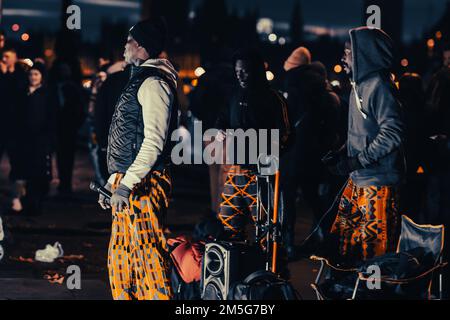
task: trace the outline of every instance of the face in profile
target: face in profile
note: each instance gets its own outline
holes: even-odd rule
[[[35,69],[31,69],[29,72],[28,79],[29,77],[29,82],[30,86],[36,87],[42,84],[42,75],[39,71]]]
[[[250,82],[251,74],[249,68],[248,63],[242,60],[237,60],[235,64],[235,71],[236,77],[241,88],[244,88],[242,89],[248,88]]]
[[[353,65],[352,56],[351,42],[346,42],[345,44],[344,53],[342,58],[341,61],[343,65],[344,69],[347,74],[351,74]]]
[[[123,55],[126,63],[129,64],[134,64],[136,61],[139,48],[138,44],[133,38],[131,35],[129,35],[126,43],[124,53]]]
[[[17,61],[17,55],[15,52],[11,51],[5,51],[3,54],[2,59],[3,63],[8,67],[12,67]]]

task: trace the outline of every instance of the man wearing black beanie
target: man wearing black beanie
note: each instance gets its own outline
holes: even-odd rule
[[[172,296],[168,271],[170,258],[163,230],[163,223],[168,206],[171,189],[171,179],[168,169],[170,161],[172,132],[177,128],[178,116],[176,89],[178,75],[169,61],[158,57],[164,49],[167,32],[165,23],[163,19],[141,21],[130,29],[124,53],[125,61],[132,66],[131,76],[116,105],[109,132],[107,152],[107,160],[108,170],[111,175],[105,187],[113,193],[110,202],[101,195],[98,201],[103,209],[112,208],[113,222],[108,258],[109,275],[113,299],[166,300]]]

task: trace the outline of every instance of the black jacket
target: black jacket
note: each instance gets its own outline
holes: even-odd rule
[[[174,97],[173,103],[170,107],[170,120],[168,134],[167,136],[169,140],[173,131],[177,128],[178,122],[178,106],[176,90],[171,83],[162,72],[156,68],[150,67],[132,67],[131,77],[121,94],[116,106],[111,123],[108,139],[107,156],[108,170],[110,174],[117,173],[125,173],[134,161],[141,147],[144,137],[144,124],[142,116],[142,107],[138,100],[138,92],[140,87],[145,80],[150,77],[154,77],[159,78],[170,86]],[[170,152],[172,145],[171,141],[167,140],[161,155],[151,170],[162,170],[169,163],[170,157]]]
[[[233,85],[235,81],[232,67],[226,64],[219,64],[208,69],[206,73],[199,78],[197,87],[193,93],[191,105],[191,110],[195,117],[202,121],[203,129],[206,130],[214,127],[219,113],[222,110],[228,105],[232,94]]]
[[[337,95],[332,92],[328,85],[325,75],[319,69],[319,64],[313,63],[314,64],[305,65],[289,70],[286,75],[286,87],[288,95],[287,99],[288,103],[289,116],[295,132],[295,139],[293,147],[290,153],[294,153],[295,161],[295,172],[311,174],[312,173],[317,174],[322,165],[320,160],[326,152],[336,146],[338,140],[339,110],[339,99]]]
[[[24,133],[25,133],[23,145],[24,149],[24,154],[27,166],[27,178],[32,179],[40,179],[51,180],[51,153],[54,149],[56,132],[56,103],[55,98],[46,87],[41,87],[25,97],[25,102]]]
[[[248,90],[237,89],[228,106],[220,112],[215,127],[218,129],[226,131],[228,129],[236,130],[241,129],[245,131],[249,129],[254,129],[257,133],[259,129],[279,129],[279,141],[277,141],[280,152],[283,152],[291,135],[291,125],[289,119],[286,100],[280,94],[267,85],[262,86],[258,89]],[[271,136],[269,131],[268,136],[266,150],[269,154],[274,154],[270,147],[271,141]],[[246,159],[244,163],[237,163],[238,158],[230,159],[233,163],[248,165],[251,159],[246,154]],[[249,139],[246,143],[245,149],[247,154],[250,147],[248,144],[252,141]],[[258,153],[257,158],[261,152],[258,147]],[[260,146],[259,139],[256,145]]]
[[[364,168],[351,173],[351,178],[357,186],[383,186],[399,184],[405,171],[405,161],[403,148],[405,128],[401,106],[397,99],[397,89],[390,77],[389,70],[393,61],[393,42],[382,30],[363,27],[350,30],[350,37],[352,45],[353,65],[352,84],[354,88],[351,93],[349,105],[349,120],[347,146],[348,156],[357,157]]]

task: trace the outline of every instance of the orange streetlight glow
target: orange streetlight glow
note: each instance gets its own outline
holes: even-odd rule
[[[440,40],[442,37],[442,32],[440,31],[436,31],[435,35],[436,39]]]
[[[12,31],[16,32],[19,31],[20,27],[20,25],[18,24],[13,24],[12,27],[11,26]]]
[[[28,41],[30,37],[28,33],[23,33],[21,36],[21,40],[24,41]]]
[[[44,55],[47,57],[51,57],[53,54],[53,50],[51,49],[47,49],[44,51]]]
[[[409,63],[408,59],[405,58],[401,60],[401,66],[406,67],[410,64]]]
[[[335,65],[334,67],[334,71],[335,73],[339,73],[342,72],[342,66],[340,65]]]
[[[435,46],[435,42],[434,39],[428,39],[427,44],[428,48],[433,48]]]

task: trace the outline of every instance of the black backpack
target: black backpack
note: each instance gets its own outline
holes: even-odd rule
[[[298,294],[289,282],[279,277],[274,273],[264,270],[259,270],[249,275],[246,279],[241,282],[237,282],[232,285],[228,294],[227,300],[299,300]]]
[[[170,277],[171,283],[173,290],[173,295],[172,300],[201,300],[200,281],[194,281],[191,283],[187,283],[183,281],[176,268],[173,266],[171,269],[171,273]]]

